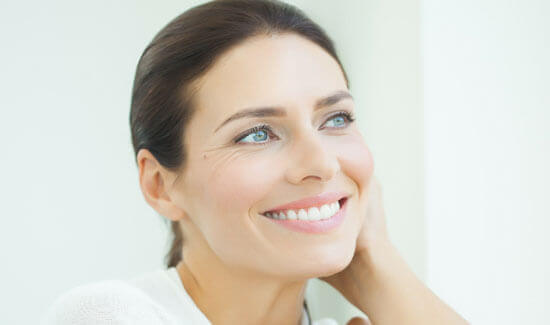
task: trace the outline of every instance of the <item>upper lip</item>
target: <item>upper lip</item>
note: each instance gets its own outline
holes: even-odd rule
[[[328,203],[331,203],[341,199],[350,196],[344,192],[325,192],[315,196],[305,198],[282,205],[276,207],[269,210],[264,211],[263,214],[273,211],[290,210],[288,209],[296,210],[304,208],[314,207],[318,207]]]

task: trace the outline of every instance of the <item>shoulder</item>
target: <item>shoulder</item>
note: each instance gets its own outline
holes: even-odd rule
[[[175,324],[163,308],[141,290],[124,281],[118,280],[108,280],[79,286],[72,289],[59,296],[49,308],[43,319],[43,324],[50,325],[83,324]]]

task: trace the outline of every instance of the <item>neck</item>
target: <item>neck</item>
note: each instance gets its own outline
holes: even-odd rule
[[[218,258],[214,258],[214,254],[202,254],[198,256],[189,253],[193,250],[184,250],[183,259],[176,267],[182,282],[187,292],[197,306],[213,324],[278,324],[299,325],[302,319],[304,296],[307,280],[293,281],[270,277],[232,269],[222,263]]]

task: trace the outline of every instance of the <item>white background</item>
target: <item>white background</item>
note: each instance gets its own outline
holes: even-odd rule
[[[431,287],[457,309],[477,324],[550,324],[550,240],[547,234],[550,226],[550,1],[507,1],[471,0],[454,1],[426,0],[422,7],[423,64],[424,86],[426,219],[427,233],[427,280]]]
[[[550,240],[544,234],[550,227],[549,187],[550,179],[550,43],[550,4],[544,0],[515,1],[386,0],[326,1],[293,1],[329,32],[347,69],[358,112],[358,120],[375,157],[375,170],[382,182],[390,235],[416,274],[443,299],[474,324],[550,324],[549,273]],[[128,118],[131,88],[136,61],[150,40],[168,21],[198,1],[105,1],[81,2],[59,1],[45,2],[1,1],[0,104],[1,167],[0,272],[0,324],[33,324],[56,296],[77,285],[98,280],[129,277],[164,265],[162,259],[168,246],[166,225],[141,196],[131,145]],[[330,316],[342,321],[358,313],[321,282],[311,281],[308,293],[314,317]]]

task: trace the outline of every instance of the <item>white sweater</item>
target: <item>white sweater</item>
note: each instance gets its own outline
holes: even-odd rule
[[[200,325],[210,325],[211,323],[190,297],[184,287],[175,268],[171,267],[167,269],[160,269],[134,278],[126,281],[120,280],[109,280],[83,285],[72,289],[57,298],[42,319],[41,325],[89,325],[93,324],[102,325],[181,325],[185,324]],[[311,323],[315,325],[339,325],[333,318],[324,318]],[[304,309],[301,325],[308,325],[308,316]]]

